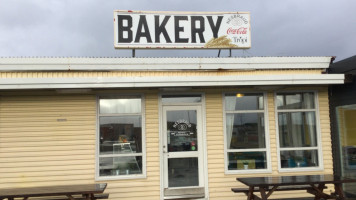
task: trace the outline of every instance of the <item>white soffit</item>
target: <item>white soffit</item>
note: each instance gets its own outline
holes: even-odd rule
[[[197,58],[75,58],[70,57],[66,58],[0,58],[0,71],[130,71],[179,70],[218,70],[222,69],[231,70],[243,70],[266,69],[325,69],[329,67],[332,57],[251,57]]]
[[[218,76],[214,77],[208,76],[195,76],[173,77],[104,77],[82,78],[4,78],[0,79],[0,89],[32,89],[67,88],[130,88],[165,87],[197,86],[245,86],[252,85],[250,86],[261,85],[311,85],[334,84],[344,84],[344,74],[299,74],[297,75],[272,75],[226,76]]]

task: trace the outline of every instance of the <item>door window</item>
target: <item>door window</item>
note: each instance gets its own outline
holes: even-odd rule
[[[201,138],[200,109],[196,106],[166,106],[164,110],[164,121],[165,125],[164,134],[164,149],[165,181],[165,188],[192,187],[202,186],[202,156],[200,156],[201,152]]]

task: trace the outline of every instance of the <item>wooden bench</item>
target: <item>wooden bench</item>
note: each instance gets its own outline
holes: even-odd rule
[[[300,190],[307,190],[312,189],[312,186],[308,185],[294,185],[292,186],[280,186],[274,190],[277,191],[283,191]],[[235,193],[244,193],[248,196],[249,188],[231,188],[231,191]],[[258,188],[256,186],[254,189],[254,192],[259,192]],[[254,197],[254,199],[262,199],[258,197],[259,196],[253,195]],[[326,186],[322,189],[326,189],[327,188]],[[295,198],[290,198],[293,199],[297,199]],[[268,188],[271,189],[273,188]]]

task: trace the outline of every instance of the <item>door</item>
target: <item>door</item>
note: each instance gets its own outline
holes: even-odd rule
[[[203,152],[202,125],[201,106],[163,106],[163,133],[162,137],[163,141],[163,167],[164,193],[165,197],[172,195],[176,196],[193,195],[201,197],[204,197],[204,178],[203,174],[204,166],[203,168],[204,159]]]

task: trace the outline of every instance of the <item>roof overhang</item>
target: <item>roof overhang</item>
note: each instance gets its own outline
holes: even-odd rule
[[[52,89],[61,88],[137,88],[160,87],[183,87],[188,86],[192,87],[199,86],[246,86],[269,85],[307,85],[344,84],[344,75],[340,74],[297,74],[295,75],[259,75],[237,76],[195,76],[173,77],[104,77],[82,78],[4,78],[0,79],[0,89],[47,89],[54,88]]]
[[[153,71],[158,70],[162,71],[183,70],[256,70],[260,69],[264,70],[269,69],[325,69],[329,67],[332,57],[327,57],[246,57],[202,58],[74,58],[70,57],[66,58],[0,58],[0,71],[11,71],[15,72],[20,71]]]

